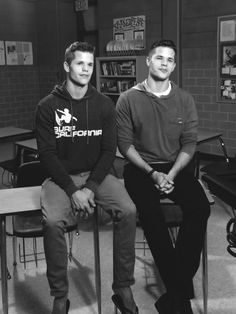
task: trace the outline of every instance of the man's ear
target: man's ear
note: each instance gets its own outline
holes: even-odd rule
[[[151,61],[150,58],[151,60],[150,56],[147,56],[146,59],[146,63],[149,68],[150,62]]]
[[[64,65],[64,69],[68,74],[69,72],[69,64],[65,61],[64,60],[63,67]]]

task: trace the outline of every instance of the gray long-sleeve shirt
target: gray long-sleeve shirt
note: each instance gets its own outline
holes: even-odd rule
[[[198,119],[195,104],[192,96],[188,93],[172,83],[171,92],[166,96],[158,97],[147,91],[144,82],[139,84],[120,95],[116,106],[117,114],[118,140],[118,145],[121,152],[124,154],[132,144],[145,161],[149,163],[160,161],[175,161],[180,151],[185,152],[192,156],[195,150],[197,138],[197,131]]]

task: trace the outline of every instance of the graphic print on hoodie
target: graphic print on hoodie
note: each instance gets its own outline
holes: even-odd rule
[[[94,191],[104,178],[109,171],[115,158],[116,146],[116,134],[115,111],[114,105],[111,99],[98,92],[92,85],[88,84],[88,89],[84,97],[80,99],[73,99],[65,87],[65,83],[54,88],[51,94],[41,100],[38,105],[36,111],[36,134],[40,160],[53,180],[70,195],[77,190],[72,181],[69,174],[75,174],[86,171],[92,171],[86,183],[87,187]]]
[[[71,120],[78,121],[78,119],[71,114],[68,108],[65,108],[64,111],[59,109],[56,110],[55,115],[55,119],[57,123],[58,126],[55,126],[54,128],[56,136],[56,138],[65,137],[86,136],[101,136],[102,134],[102,129],[96,130],[76,130],[76,129],[75,125],[71,124]]]

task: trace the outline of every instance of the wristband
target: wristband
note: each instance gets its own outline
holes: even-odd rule
[[[151,169],[147,174],[150,178],[152,175],[156,170],[155,169]]]

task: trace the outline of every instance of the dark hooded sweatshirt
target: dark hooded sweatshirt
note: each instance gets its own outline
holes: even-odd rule
[[[70,196],[78,189],[73,182],[70,175],[77,174],[82,172],[91,171],[85,186],[95,192],[97,187],[108,173],[114,161],[116,149],[116,133],[115,112],[114,105],[110,99],[97,91],[92,85],[88,84],[88,89],[84,97],[78,100],[72,98],[65,87],[65,82],[63,85],[55,87],[51,93],[40,101],[36,110],[36,136],[40,159],[42,163],[52,180],[57,184]]]

